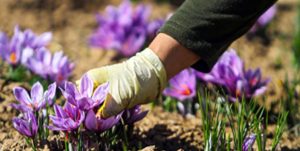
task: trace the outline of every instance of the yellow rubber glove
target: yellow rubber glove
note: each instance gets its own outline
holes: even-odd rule
[[[143,51],[137,54],[126,61],[118,64],[112,65],[90,70],[87,73],[92,80],[94,81],[94,85],[97,86],[108,81],[110,86],[109,93],[109,97],[105,101],[103,106],[98,110],[97,115],[106,118],[117,114],[124,110],[132,107],[139,104],[144,104],[158,97],[162,91],[165,87],[167,82],[166,72],[164,67],[158,56],[151,50],[148,48]]]

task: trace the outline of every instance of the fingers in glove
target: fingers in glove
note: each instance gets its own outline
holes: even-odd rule
[[[108,82],[108,78],[107,67],[100,67],[102,68],[93,69],[87,72],[88,76],[92,79],[94,83],[94,87],[96,87],[106,82]]]
[[[104,119],[118,114],[124,110],[126,108],[121,105],[117,103],[116,102],[110,94],[108,94],[105,101],[104,102],[104,103],[98,110],[96,114],[96,117],[104,118]]]

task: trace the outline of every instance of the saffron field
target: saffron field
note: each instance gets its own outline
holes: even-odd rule
[[[300,150],[300,113],[299,109],[300,93],[299,69],[300,61],[300,8],[297,0],[281,0],[264,13],[247,34],[235,41],[220,58],[210,73],[202,73],[191,68],[184,70],[170,80],[162,95],[151,103],[127,109],[115,116],[105,119],[96,117],[97,109],[101,107],[108,93],[109,82],[95,88],[90,78],[85,73],[90,69],[123,61],[147,46],[164,23],[183,1],[157,0],[67,0],[63,1],[55,0],[0,0],[0,150],[173,150],[235,150],[242,151],[259,150]],[[81,78],[80,87],[75,82]]]

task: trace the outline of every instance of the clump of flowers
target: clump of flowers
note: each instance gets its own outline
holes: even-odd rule
[[[243,61],[241,60],[233,49],[231,49],[223,54],[210,73],[207,74],[199,72],[198,71],[197,75],[201,80],[215,85],[223,88],[231,101],[235,101],[243,99],[250,99],[254,97],[262,94],[266,91],[266,87],[270,80],[268,79],[262,79],[260,69],[252,70],[251,69],[247,70],[245,69]]]
[[[176,105],[180,112],[184,115],[188,113],[191,113],[191,108],[193,100],[193,99],[196,95],[196,74],[194,70],[192,69],[185,69],[175,76],[169,81],[169,87],[165,88],[163,92],[164,95],[178,100],[180,101],[176,101]],[[172,102],[170,98],[165,101],[165,105],[169,106],[174,103]]]
[[[139,5],[134,9],[132,5],[129,0],[124,0],[118,7],[112,6],[107,6],[104,15],[97,15],[97,19],[99,26],[95,31],[89,38],[89,43],[91,47],[99,48],[107,50],[114,50],[118,52],[123,56],[128,57],[133,55],[140,50],[141,50],[148,40],[154,37],[159,28],[160,28],[165,21],[161,19],[149,21],[150,9],[148,6],[143,5]]]
[[[74,68],[74,64],[70,62],[70,61],[67,56],[64,56],[62,51],[56,52],[52,55],[49,50],[43,47],[44,48],[36,49],[34,54],[28,60],[26,64],[26,67],[32,71],[34,73],[48,80],[57,82],[60,85],[64,83],[71,75],[72,72]]]
[[[81,139],[77,140],[75,139],[79,138],[80,132],[84,130],[99,134],[104,132],[115,126],[120,124],[120,120],[123,116],[123,120],[128,124],[135,122],[142,119],[147,113],[147,111],[141,112],[139,106],[126,110],[115,116],[105,119],[96,116],[96,112],[98,108],[102,105],[108,93],[109,84],[105,83],[99,86],[94,90],[94,85],[92,80],[86,75],[81,78],[80,87],[77,89],[76,85],[70,82],[66,82],[64,88],[61,89],[62,92],[67,101],[63,107],[56,105],[54,106],[55,114],[50,116],[52,123],[49,127],[49,129],[57,131],[63,131],[66,135],[66,140],[70,141],[70,137],[73,136],[76,141],[70,142],[73,144],[78,144],[77,147],[81,148],[83,147],[78,145],[82,144]]]
[[[16,100],[20,103],[16,104],[12,104],[12,107],[21,112],[20,116],[13,119],[13,125],[20,134],[25,135],[28,139],[32,139],[32,143],[29,144],[36,150],[36,146],[39,141],[43,140],[44,141],[48,139],[49,129],[55,131],[62,131],[65,135],[65,149],[67,150],[76,148],[81,149],[88,148],[88,146],[84,146],[83,139],[84,133],[89,133],[88,139],[93,137],[91,136],[97,136],[97,140],[101,136],[111,135],[114,133],[106,133],[112,128],[116,126],[123,126],[122,123],[129,125],[144,118],[149,111],[141,111],[140,106],[136,106],[130,109],[127,109],[115,116],[104,119],[96,116],[96,112],[102,105],[107,96],[108,92],[109,84],[105,83],[94,89],[93,81],[85,74],[81,79],[80,87],[78,89],[76,85],[70,82],[65,82],[64,86],[59,88],[66,100],[63,106],[53,103],[56,95],[56,83],[49,85],[47,90],[44,90],[40,82],[36,82],[33,86],[29,94],[24,88],[20,87],[14,88],[14,93]],[[48,114],[54,112],[54,115]]]
[[[18,132],[23,135],[27,136],[27,143],[32,146],[33,150],[36,150],[37,140],[43,140],[47,139],[48,135],[48,130],[44,126],[48,124],[48,115],[49,109],[53,103],[55,97],[56,91],[56,83],[49,85],[48,89],[44,91],[42,85],[38,82],[33,85],[29,96],[28,92],[22,87],[17,87],[13,90],[15,97],[19,104],[11,104],[14,108],[21,112],[20,117],[13,118],[13,125]],[[31,138],[32,142],[29,141]]]
[[[48,80],[57,82],[59,84],[63,83],[63,81],[67,80],[71,74],[74,68],[74,64],[70,62],[66,56],[63,56],[62,52],[55,53],[53,57],[49,50],[46,47],[50,42],[52,38],[52,33],[48,32],[38,35],[34,33],[29,29],[22,31],[16,26],[12,37],[10,40],[4,32],[0,32],[0,57],[11,66],[11,71],[16,70],[21,67],[28,69],[35,74]],[[18,73],[7,74],[12,77],[14,74],[20,74]]]
[[[254,34],[260,30],[266,27],[272,20],[275,16],[277,11],[277,9],[276,5],[274,5],[271,7],[259,17],[255,24],[253,25],[249,32],[250,34]]]
[[[38,36],[34,34],[31,30],[28,29],[23,32],[20,30],[18,26],[16,26],[14,30],[14,34],[11,39],[8,38],[5,33],[1,32],[0,37],[0,50],[1,58],[2,58],[7,62],[12,65],[16,65],[21,64],[25,65],[29,57],[33,54],[33,50],[43,47],[47,46],[50,42],[52,38],[52,34],[49,32],[44,33]]]

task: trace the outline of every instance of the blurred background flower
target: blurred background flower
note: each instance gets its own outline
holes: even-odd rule
[[[149,21],[151,11],[149,6],[141,4],[138,5],[134,8],[129,0],[125,0],[117,7],[111,5],[107,6],[104,15],[97,14],[97,19],[99,26],[92,34],[89,39],[89,43],[91,47],[104,49],[107,50],[115,50],[120,54],[126,57],[133,56],[136,52],[140,51],[149,39],[153,38],[156,33],[165,21],[160,19]]]
[[[43,47],[44,48],[37,49],[35,50],[35,54],[30,57],[27,62],[25,66],[31,70],[31,71],[40,76],[51,81],[55,81],[59,85],[63,84],[71,75],[73,70],[74,70],[75,65],[69,60],[67,56],[64,56],[62,51],[58,52],[56,52],[52,55],[49,50]]]
[[[52,38],[52,33],[48,32],[38,35],[34,34],[30,29],[25,30],[24,32],[20,30],[18,26],[15,26],[14,33],[11,39],[8,38],[5,33],[0,33],[0,54],[4,60],[8,63],[13,65],[17,65],[21,63],[26,64],[28,58],[33,54],[36,49],[47,46],[50,42]]]
[[[277,6],[275,5],[274,5],[268,9],[264,14],[259,17],[259,18],[249,31],[250,34],[254,34],[260,30],[264,28],[272,21],[276,14],[277,10]]]

